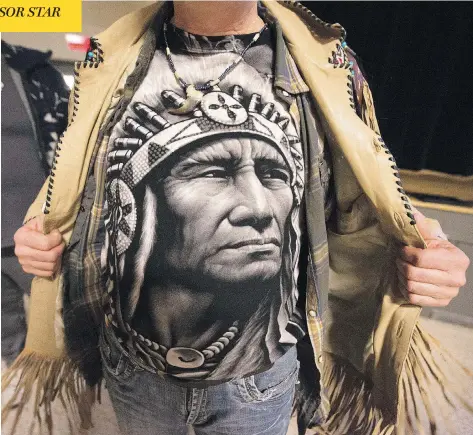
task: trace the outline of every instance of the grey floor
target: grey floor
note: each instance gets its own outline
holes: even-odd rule
[[[421,321],[427,330],[429,332],[438,338],[453,354],[464,365],[473,371],[473,329],[466,327],[431,319],[422,318]],[[98,406],[94,411],[94,421],[95,427],[88,431],[79,432],[83,435],[119,435],[119,431],[113,411],[106,391],[104,391],[102,405]],[[455,434],[462,435],[469,435],[473,434],[473,421],[465,415],[455,415]],[[69,428],[66,419],[59,408],[54,414],[55,426],[54,435],[69,435]],[[43,435],[42,431],[29,432],[29,425],[31,415],[27,415],[22,421],[16,433],[18,435]],[[2,422],[2,433],[9,434],[9,429],[11,426],[11,421]],[[287,435],[295,435],[297,434],[294,422],[292,422]],[[2,396],[2,402],[8,398],[9,391],[6,391]],[[29,414],[31,414],[31,408],[29,408]]]

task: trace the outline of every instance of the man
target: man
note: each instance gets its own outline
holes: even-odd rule
[[[32,277],[22,271],[14,254],[14,242],[13,237],[35,195],[45,181],[51,164],[55,146],[59,136],[66,127],[67,114],[68,91],[62,75],[49,62],[52,53],[44,53],[19,46],[15,46],[1,41],[2,59],[2,232],[2,359],[7,365],[11,364],[23,348],[26,335],[24,296],[29,293]]]
[[[446,305],[464,284],[468,259],[419,214],[414,215],[400,183],[393,160],[378,133],[367,87],[347,58],[341,28],[322,23],[298,5],[248,2],[180,2],[152,6],[125,18],[95,41],[83,71],[77,71],[75,118],[63,141],[74,144],[74,161],[58,166],[44,208],[46,233],[58,227],[69,243],[59,278],[38,281],[38,305],[55,306],[61,295],[67,352],[77,366],[70,367],[56,338],[48,343],[51,358],[44,357],[44,336],[30,339],[30,352],[43,354],[42,365],[67,367],[61,382],[77,367],[90,386],[98,383],[100,365],[93,350],[99,328],[104,374],[123,434],[185,434],[190,427],[198,434],[286,434],[294,398],[301,434],[309,426],[333,433],[385,433],[407,422],[411,431],[424,422],[406,416],[405,406],[410,402],[409,388],[424,388],[414,381],[423,375],[435,384],[437,378],[417,369],[419,351],[429,367],[434,365],[434,347],[417,325],[418,305]],[[49,278],[58,270],[57,256],[50,251],[62,241],[37,230],[42,218],[35,203],[26,216],[32,219],[16,233],[17,253],[26,271]],[[38,326],[43,318],[55,336],[57,317],[38,309]],[[436,422],[428,397],[424,398],[427,420]],[[330,252],[330,281],[328,274],[327,239]],[[27,369],[26,360],[19,360],[17,367]],[[326,332],[322,347],[322,313]],[[295,392],[300,363],[300,387]],[[68,186],[56,182],[69,178]],[[100,303],[104,299],[105,323]],[[439,394],[437,403],[448,402]],[[28,336],[37,337],[34,326]]]

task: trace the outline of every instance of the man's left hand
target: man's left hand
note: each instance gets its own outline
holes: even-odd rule
[[[453,298],[457,296],[460,288],[466,284],[466,271],[471,261],[464,252],[448,241],[440,226],[438,221],[426,218],[422,213],[416,211],[414,215],[417,222],[417,226],[427,245],[426,249],[410,247],[404,247],[397,261],[398,276],[400,285],[400,290],[406,300],[413,304],[421,306],[440,307],[447,306]]]

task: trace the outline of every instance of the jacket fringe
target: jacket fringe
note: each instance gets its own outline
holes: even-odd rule
[[[310,433],[321,435],[398,435],[415,434],[420,435],[455,434],[452,424],[455,418],[455,413],[461,409],[466,410],[473,419],[473,400],[469,388],[473,381],[473,374],[450,355],[437,340],[417,326],[414,331],[409,351],[399,383],[400,391],[397,416],[390,415],[389,411],[374,403],[372,392],[375,387],[347,362],[330,354],[326,355],[323,381],[330,404],[330,409],[327,420],[319,426],[312,429]]]
[[[33,413],[31,424],[28,433],[32,433],[36,425],[45,427],[49,434],[53,434],[53,401],[55,400],[60,403],[68,420],[70,433],[75,433],[79,424],[82,429],[88,429],[93,428],[91,414],[92,406],[98,399],[100,403],[100,385],[93,387],[88,387],[78,370],[69,358],[65,357],[57,358],[46,357],[37,353],[25,349],[15,361],[2,375],[2,393],[10,387],[14,390],[2,409],[2,421],[4,425],[8,417],[12,414],[14,418],[10,434],[14,435],[19,421],[26,409],[27,405],[31,404]]]
[[[328,415],[326,420],[310,432],[317,435],[393,435],[393,426],[389,423],[390,419],[386,419],[387,410],[378,409],[373,400],[373,385],[351,366],[347,361],[330,354],[325,353],[323,383],[330,407]]]

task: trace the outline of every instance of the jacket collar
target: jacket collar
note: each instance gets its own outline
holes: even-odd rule
[[[287,48],[281,27],[278,22],[275,22],[276,43],[275,48],[275,75],[274,86],[292,95],[294,95],[309,92],[309,88],[303,79],[294,61]]]
[[[352,78],[349,68],[350,64],[342,46],[345,34],[344,29],[336,25],[326,25],[326,34],[317,31],[322,24],[315,23],[318,19],[291,2],[268,1],[263,1],[269,11],[279,19],[288,48],[299,68],[316,102],[318,108],[323,115],[322,119],[332,154],[337,159],[346,159],[355,178],[376,211],[385,232],[404,244],[419,247],[425,247],[425,243],[413,221],[408,207],[398,189],[395,165],[390,164],[390,160],[381,151],[382,138],[359,118],[352,105]],[[337,53],[341,55],[341,62],[331,61]],[[339,179],[345,180],[347,174],[341,174]]]
[[[258,7],[259,13],[265,22],[269,23],[273,26],[275,38],[275,55],[274,72],[275,76],[274,83],[274,87],[282,91],[282,97],[287,97],[286,93],[293,95],[309,92],[309,89],[299,72],[299,71],[287,48],[283,33],[281,26],[277,20],[260,1]]]

